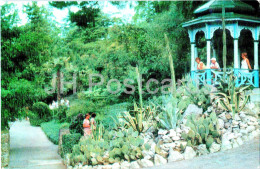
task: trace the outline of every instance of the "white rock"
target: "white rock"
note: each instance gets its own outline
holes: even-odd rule
[[[86,165],[87,166],[83,166],[82,169],[92,169],[94,167],[90,166]],[[109,168],[112,169],[112,168],[113,167]]]
[[[114,163],[113,165],[112,163],[112,168],[115,169],[120,169],[120,164],[118,163]]]
[[[234,134],[235,133],[227,132],[222,136],[222,140],[229,140],[234,139]]]
[[[160,129],[159,128],[158,135],[165,135],[169,132],[166,130]]]
[[[184,159],[184,157],[180,152],[176,151],[175,151],[172,149],[169,150],[168,162],[170,162],[179,161]]]
[[[157,154],[155,154],[154,159],[154,164],[157,165],[166,164],[167,162],[167,160],[161,156]]]
[[[247,128],[248,125],[245,123],[242,122],[239,124],[240,128]]]
[[[232,123],[233,126],[235,126],[239,124],[239,122],[235,120],[233,120]]]
[[[204,155],[209,153],[209,151],[207,149],[205,144],[200,144],[197,148],[197,152],[199,156]]]
[[[214,153],[219,151],[220,149],[220,145],[214,142],[213,142],[209,149],[210,151],[210,153]]]
[[[226,129],[230,128],[231,124],[228,122],[227,121],[224,125]]]
[[[230,149],[232,149],[232,146],[230,141],[228,140],[223,140],[222,138],[221,150],[224,151]]]
[[[242,145],[243,143],[243,141],[240,137],[236,139],[236,140],[238,144],[238,145]]]
[[[182,133],[182,131],[178,126],[176,129],[177,134],[178,133]]]
[[[126,161],[125,161],[121,163],[121,169],[129,169],[130,167],[130,163]]]
[[[102,169],[113,169],[112,166],[113,165],[104,165],[103,164]]]
[[[188,146],[187,146],[185,150],[184,155],[185,160],[194,158],[196,156],[196,152],[194,151],[192,147]]]
[[[251,134],[253,138],[258,137],[259,136],[259,132],[255,130],[256,131],[252,131]]]
[[[253,122],[249,121],[247,124],[250,126],[258,126],[258,122]]]
[[[175,137],[177,135],[176,131],[173,130],[175,129],[170,129],[168,136],[171,137]]]
[[[180,138],[179,136],[176,136],[172,137],[172,139],[173,141],[177,141],[181,139]]]
[[[165,143],[164,146],[169,149],[170,148],[174,148],[176,145],[176,143],[172,142],[174,143]]]
[[[130,169],[137,169],[141,168],[137,161],[134,161],[130,163]]]
[[[234,141],[232,145],[233,148],[235,148],[239,147],[239,143],[238,145],[237,141]]]
[[[139,161],[138,162],[141,167],[150,167],[154,166],[153,162],[149,160],[143,159]]]
[[[224,120],[223,120],[219,118],[218,121],[218,123],[219,129],[223,129],[224,127]]]
[[[239,115],[240,117],[243,121],[246,120],[246,114],[245,113],[241,111]]]
[[[225,122],[227,122],[228,121],[226,117],[225,118],[225,113],[223,113],[219,115],[220,116],[217,116]]]
[[[203,109],[198,107],[199,106],[193,105],[195,104],[192,104],[188,105],[188,106],[185,112],[184,113],[184,117],[188,116],[192,114],[194,114],[199,115],[203,113]]]
[[[246,129],[248,133],[251,132],[255,130],[255,126],[248,126]]]
[[[241,121],[241,119],[238,114],[235,114],[234,119],[234,120],[239,121]]]
[[[247,116],[247,120],[251,121],[252,122],[257,122],[257,118],[251,116]]]
[[[167,135],[164,135],[162,138],[164,143],[169,143],[173,142],[171,138]]]
[[[240,129],[240,133],[243,135],[247,135],[248,133],[249,132],[245,129]]]
[[[155,152],[156,143],[152,141],[153,142],[149,142],[149,144],[151,147],[150,152],[151,150],[154,154]]]
[[[82,167],[83,167],[81,163],[79,163],[78,168],[78,169],[82,169]]]

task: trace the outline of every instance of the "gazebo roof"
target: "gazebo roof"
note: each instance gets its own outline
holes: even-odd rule
[[[198,15],[198,14],[202,15],[200,14],[210,13],[215,12],[213,13],[221,12],[222,10],[222,5],[224,5],[226,13],[227,12],[233,12],[241,14],[247,14],[252,13],[256,10],[253,7],[245,3],[238,0],[210,0],[210,1],[201,6],[194,11],[194,13]]]
[[[260,22],[260,18],[249,14],[253,14],[255,10],[253,7],[245,3],[238,0],[210,0],[210,1],[201,6],[197,8],[194,12],[198,17],[182,24],[183,27],[188,27],[194,25],[201,24],[199,23],[221,22],[222,13],[222,5],[224,4],[226,14],[225,15],[225,21],[236,21],[249,22],[255,24],[259,24]]]

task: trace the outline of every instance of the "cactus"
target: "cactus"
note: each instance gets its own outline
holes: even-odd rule
[[[209,148],[211,144],[215,141],[215,142],[220,143],[221,141],[220,137],[221,137],[220,131],[219,131],[217,126],[218,126],[216,115],[215,113],[210,113],[212,114],[208,117],[200,117],[196,118],[195,115],[191,115],[187,118],[187,122],[186,125],[191,128],[190,129],[188,133],[182,133],[182,138],[187,141],[187,145],[190,146],[196,146],[200,144],[206,144],[207,146],[207,148]]]

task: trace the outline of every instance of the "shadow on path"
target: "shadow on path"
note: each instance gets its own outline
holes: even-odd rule
[[[10,157],[9,168],[14,169],[66,169],[65,165],[62,164],[62,160],[60,156],[59,156],[57,152],[59,147],[50,142],[40,127],[32,127],[28,121],[17,121],[12,124],[10,131]]]

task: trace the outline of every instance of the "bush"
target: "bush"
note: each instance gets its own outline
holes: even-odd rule
[[[54,120],[51,120],[53,121],[42,123],[41,126],[42,129],[46,135],[50,140],[51,141],[55,144],[57,145],[59,141],[59,131],[61,127],[62,125],[64,125],[59,123]]]
[[[83,125],[84,115],[82,114],[78,114],[77,116],[73,118],[71,123],[70,124],[69,128],[72,134],[73,133],[80,133],[82,135],[84,134],[83,129]]]
[[[66,122],[67,122],[71,119],[67,118],[67,114],[66,116],[68,108],[68,107],[64,105],[60,105],[59,107],[53,110],[54,112],[54,116],[56,117],[53,117],[61,123]]]
[[[62,151],[61,156],[63,157],[68,153],[72,153],[72,149],[74,145],[78,143],[81,137],[81,134],[77,133],[73,133],[75,134],[66,134],[62,136]]]
[[[38,118],[43,120],[46,121],[50,120],[51,118],[51,110],[50,110],[48,105],[46,103],[40,102],[36,102],[38,103],[34,103],[32,107],[32,111]]]

